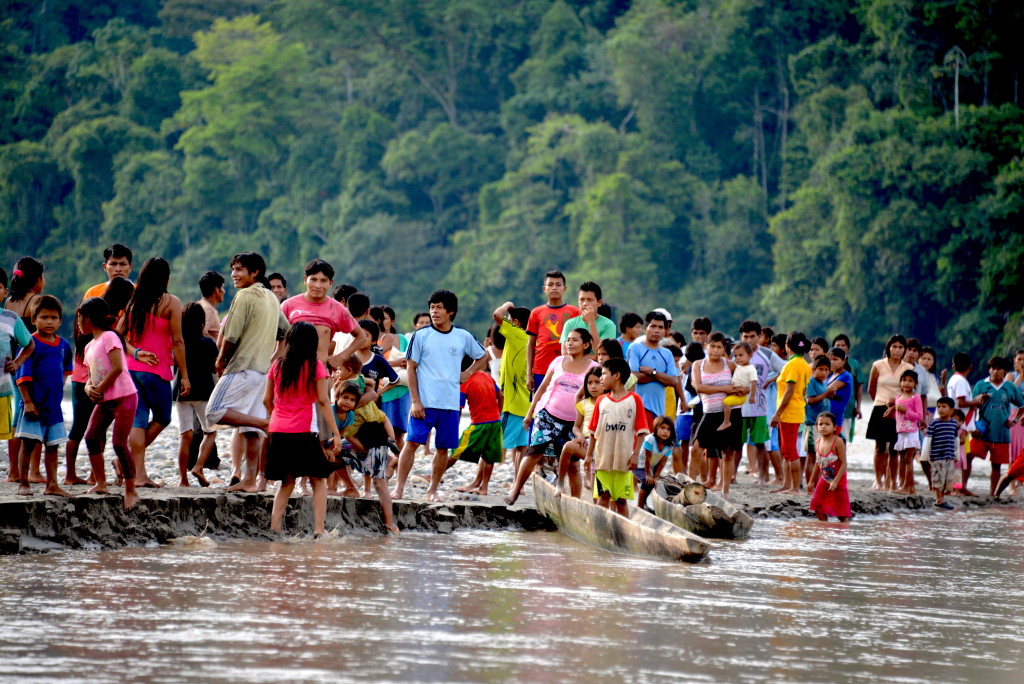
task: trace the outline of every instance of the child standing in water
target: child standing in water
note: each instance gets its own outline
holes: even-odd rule
[[[285,339],[285,349],[283,357],[275,361],[268,372],[264,401],[265,408],[270,415],[265,475],[268,480],[280,480],[281,484],[274,498],[270,530],[281,534],[283,516],[297,477],[310,477],[313,490],[314,536],[324,534],[327,496],[325,478],[343,465],[329,461],[312,426],[316,425],[311,408],[315,404],[324,422],[328,423],[333,437],[330,454],[336,455],[341,445],[341,437],[332,415],[327,392],[328,371],[317,358],[319,335],[314,326],[306,322],[297,322],[290,327]]]
[[[897,440],[895,446],[898,461],[889,460],[890,480],[896,482],[896,491],[907,494],[915,494],[913,467],[915,454],[920,447],[919,424],[923,419],[924,413],[920,395],[916,391],[918,380],[917,373],[912,370],[905,370],[901,376],[900,381],[901,394],[890,402],[890,411],[886,413],[887,418],[891,413],[896,419]]]
[[[820,436],[816,444],[816,460],[812,477],[818,478],[809,506],[810,510],[816,514],[819,520],[826,521],[830,515],[837,517],[840,522],[848,522],[852,517],[847,482],[846,445],[836,432],[836,417],[831,412],[824,412],[818,416],[816,426]]]
[[[124,508],[131,511],[139,500],[135,484],[135,462],[129,444],[129,438],[138,402],[137,389],[128,372],[123,343],[119,335],[112,331],[113,321],[109,306],[103,298],[93,297],[84,301],[79,308],[79,326],[82,333],[93,338],[85,345],[83,359],[88,371],[85,392],[88,398],[95,403],[84,437],[95,483],[88,493],[107,493],[107,487],[103,459],[103,453],[106,430],[113,423],[112,447],[121,470],[125,487]]]

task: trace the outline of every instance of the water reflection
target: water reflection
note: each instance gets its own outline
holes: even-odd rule
[[[397,540],[357,534],[317,543],[229,543],[210,548],[160,548],[0,558],[0,678],[12,680],[153,681],[542,681],[588,680],[785,681],[1017,682],[1022,655],[1021,627],[1024,513],[1020,508],[996,508],[953,515],[909,514],[842,525],[795,521],[761,521],[746,543],[716,543],[710,564],[679,565],[598,552],[555,533],[469,532],[450,535],[407,534]]]

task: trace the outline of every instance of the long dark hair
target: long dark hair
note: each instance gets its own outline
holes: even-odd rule
[[[795,354],[800,355],[806,354],[810,347],[811,343],[804,333],[798,331],[794,331],[788,335],[786,345],[789,350]]]
[[[285,351],[279,363],[279,391],[283,391],[304,381],[310,383],[314,381],[316,376],[317,352],[319,341],[319,336],[314,326],[307,322],[301,321],[292,324],[285,337]]]
[[[138,281],[131,299],[125,309],[126,326],[125,330],[129,337],[136,339],[142,336],[145,329],[147,314],[155,313],[161,299],[166,294],[170,276],[170,270],[168,262],[161,257],[153,257],[145,261],[139,273]]]
[[[124,311],[134,295],[135,287],[127,278],[117,276],[109,281],[101,296],[107,303],[113,316],[117,316]]]
[[[192,302],[185,305],[182,310],[181,333],[183,341],[186,345],[193,344],[201,340],[204,336],[204,330],[206,319],[206,313],[202,306],[196,302]]]
[[[42,263],[31,257],[22,257],[16,262],[10,284],[10,300],[19,301],[23,300],[43,275],[44,267]]]
[[[92,297],[83,301],[76,312],[74,323],[75,325],[76,357],[80,363],[84,362],[84,348],[93,337],[81,335],[79,330],[80,322],[87,319],[94,327],[106,331],[112,331],[115,322],[109,305],[103,297]],[[118,334],[123,350],[125,347],[123,336]]]

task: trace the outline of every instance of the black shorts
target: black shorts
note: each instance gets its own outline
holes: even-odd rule
[[[284,480],[290,477],[296,478],[305,476],[320,478],[327,477],[337,470],[344,468],[344,464],[328,461],[317,435],[311,432],[303,433],[293,433],[271,432],[268,439],[265,477],[269,480]]]
[[[696,433],[700,446],[707,450],[707,458],[720,458],[723,451],[728,449],[739,450],[742,446],[742,419],[732,420],[729,428],[719,432],[718,428],[724,420],[724,412],[704,413],[700,423],[697,428]]]
[[[897,438],[895,418],[891,416],[887,418],[883,415],[889,408],[885,406],[875,406],[872,410],[867,429],[866,435],[867,439],[882,443],[890,447],[895,444]]]

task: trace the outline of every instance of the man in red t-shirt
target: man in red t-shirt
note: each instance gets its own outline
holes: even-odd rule
[[[576,306],[564,303],[563,299],[566,288],[566,280],[562,272],[554,270],[546,273],[543,288],[548,300],[547,304],[536,307],[531,312],[526,329],[529,336],[527,351],[527,383],[531,392],[541,384],[552,360],[561,354],[561,345],[560,340],[565,321],[582,314]]]

